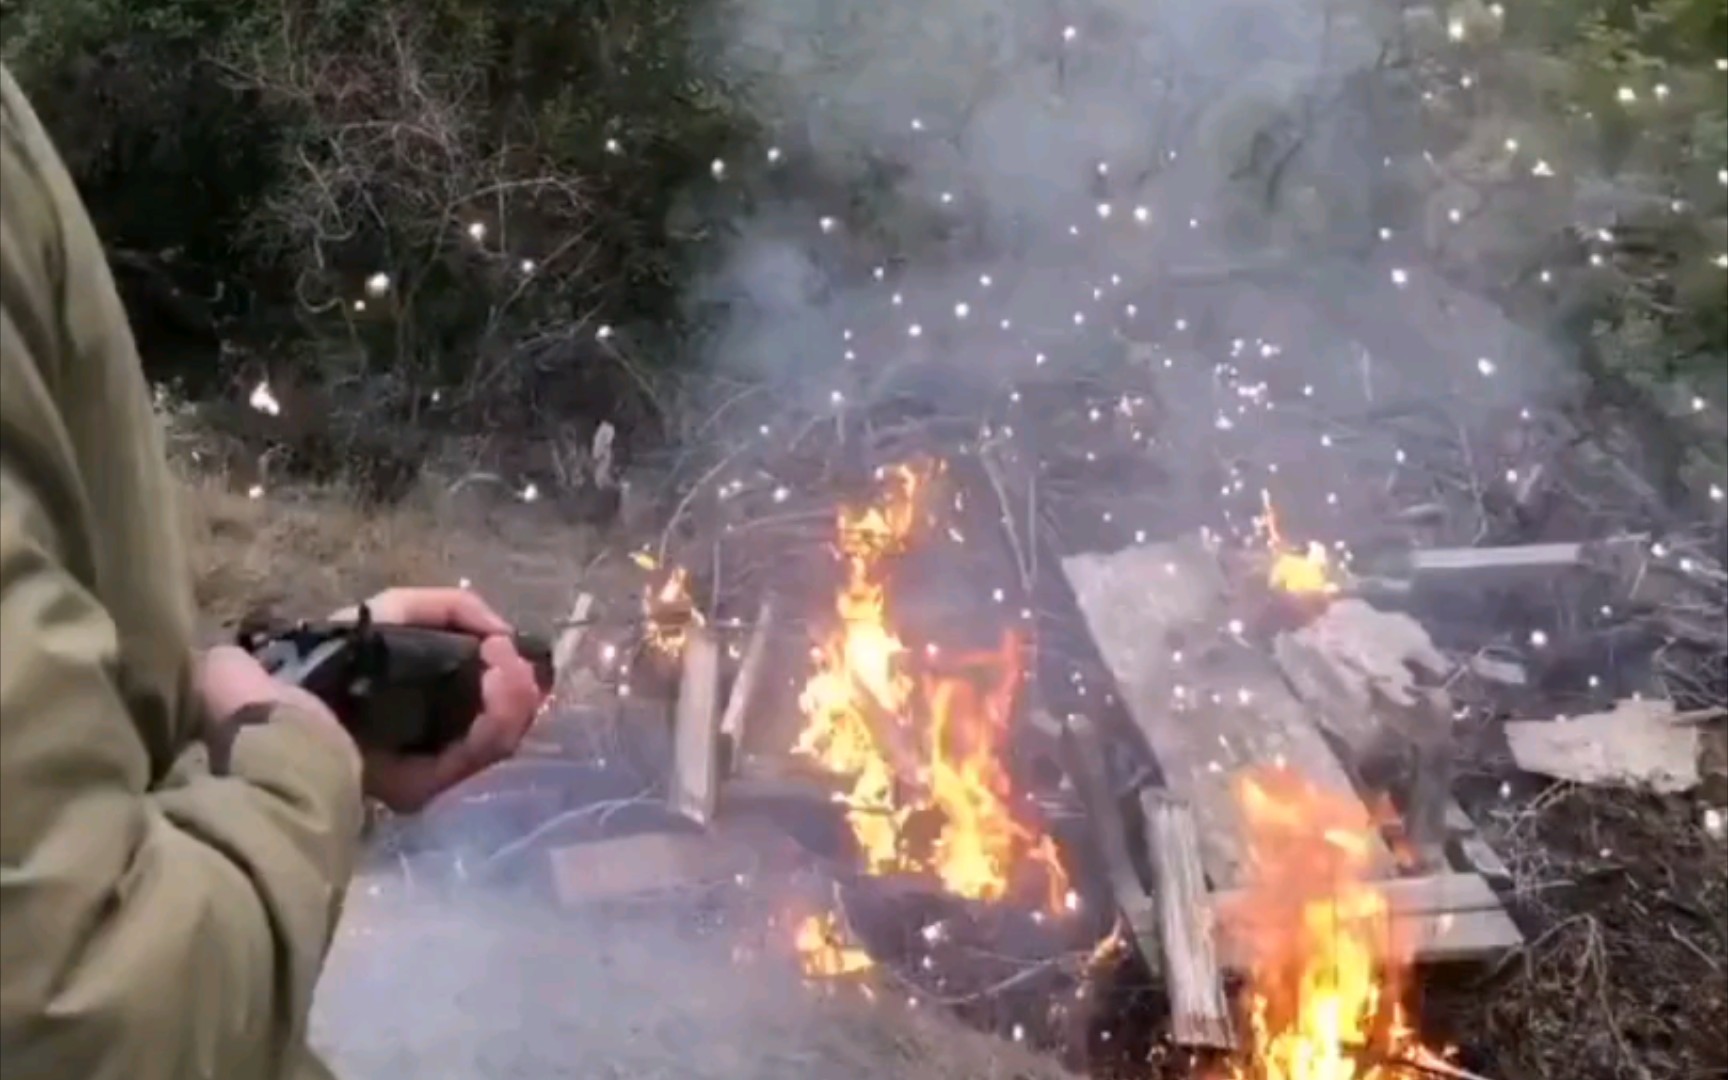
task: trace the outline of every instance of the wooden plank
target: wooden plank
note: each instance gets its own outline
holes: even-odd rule
[[[1512,880],[1511,871],[1495,850],[1480,834],[1475,822],[1455,799],[1450,799],[1444,809],[1448,845],[1465,866],[1494,884],[1510,884]]]
[[[688,628],[682,658],[682,675],[675,713],[671,807],[703,826],[712,821],[715,811],[719,784],[718,747],[720,648],[717,638],[707,626],[693,623]]]
[[[1492,888],[1478,874],[1449,873],[1424,877],[1383,880],[1375,883],[1385,894],[1397,938],[1410,946],[1417,961],[1430,963],[1489,960],[1523,943],[1523,937],[1503,908]],[[1220,948],[1226,966],[1237,969],[1247,966],[1249,959],[1240,940],[1230,934],[1228,919],[1222,916],[1244,896],[1243,892],[1214,893],[1211,900],[1214,917],[1218,919]]]
[[[1150,747],[1172,792],[1191,806],[1200,835],[1202,863],[1215,888],[1236,885],[1246,862],[1245,835],[1232,786],[1238,773],[1260,767],[1286,764],[1322,788],[1356,797],[1349,776],[1267,656],[1243,644],[1219,639],[1228,618],[1225,582],[1217,559],[1198,538],[1128,549],[1112,554],[1064,558],[1064,569],[1087,624],[1129,712]],[[1389,870],[1394,862],[1382,844],[1371,860],[1376,870]]]
[[[1134,870],[1119,806],[1110,785],[1103,750],[1095,726],[1082,716],[1067,719],[1062,745],[1066,759],[1065,768],[1076,787],[1109,878],[1116,907],[1149,969],[1155,976],[1163,969],[1164,959],[1160,940],[1157,905]]]
[[[554,686],[553,693],[555,697],[564,690],[587,631],[589,617],[594,603],[594,595],[585,591],[578,595],[567,620],[565,627],[556,638],[553,649]]]
[[[1699,721],[1676,712],[1672,701],[1657,699],[1624,699],[1607,711],[1548,721],[1511,720],[1502,725],[1515,763],[1525,771],[1578,783],[1647,788],[1663,795],[1695,789],[1704,777],[1701,765],[1705,744]]]
[[[1199,835],[1190,807],[1162,792],[1146,788],[1140,795],[1154,872],[1166,985],[1170,1000],[1173,1040],[1179,1045],[1230,1049],[1235,1045],[1228,1004],[1224,995],[1213,934],[1213,923],[1199,851]]]
[[[707,834],[654,832],[601,840],[554,849],[547,854],[554,890],[559,902],[567,906],[615,901],[650,893],[720,881],[741,871],[749,863],[737,845],[720,841]]]
[[[731,750],[728,762],[728,773],[738,773],[750,711],[758,705],[758,689],[767,653],[767,644],[773,619],[773,600],[765,598],[761,603],[757,620],[748,640],[720,722],[720,733],[728,740]]]

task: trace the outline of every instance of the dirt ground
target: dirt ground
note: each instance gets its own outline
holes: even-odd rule
[[[1699,1080],[1728,1077],[1728,894],[1728,844],[1702,824],[1709,808],[1698,798],[1568,786],[1517,786],[1492,793],[1497,806],[1479,808],[1477,817],[1514,874],[1513,909],[1528,935],[1527,946],[1490,971],[1431,987],[1423,1012],[1457,1041],[1466,1063],[1489,1076],[1541,1080]]]

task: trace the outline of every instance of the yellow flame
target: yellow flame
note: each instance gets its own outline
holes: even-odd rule
[[[1233,1080],[1393,1080],[1391,1068],[1376,1063],[1428,1053],[1416,1044],[1397,1000],[1411,959],[1405,944],[1396,938],[1386,895],[1370,878],[1378,836],[1371,816],[1354,796],[1329,793],[1290,770],[1278,768],[1240,778],[1236,790],[1249,833],[1251,879],[1237,902],[1223,913],[1226,932],[1241,940],[1250,955],[1250,1038],[1230,1074]]]
[[[675,658],[681,655],[691,626],[704,626],[705,619],[690,593],[688,570],[681,566],[673,566],[661,574],[657,582],[651,578],[643,591],[644,638],[650,649],[664,657]],[[656,574],[660,564],[650,554],[639,552],[631,556],[638,566]]]
[[[847,943],[838,919],[833,912],[805,917],[796,928],[794,942],[804,974],[811,978],[833,978],[868,970],[875,965],[872,958],[863,950]]]
[[[1277,514],[1269,493],[1262,490],[1264,514],[1262,519],[1272,560],[1268,575],[1268,582],[1272,588],[1293,594],[1332,595],[1340,589],[1334,579],[1330,559],[1324,545],[1311,541],[1300,554],[1292,550],[1281,534]]]
[[[927,671],[915,679],[907,669],[908,649],[890,626],[887,601],[887,565],[910,545],[923,498],[937,470],[902,465],[885,472],[882,497],[870,506],[840,511],[836,546],[845,574],[835,601],[836,625],[816,650],[816,666],[799,700],[807,721],[795,748],[847,782],[847,817],[869,874],[929,873],[956,895],[993,901],[1006,895],[1022,865],[1039,866],[1052,910],[1063,910],[1068,883],[1051,839],[1017,818],[1003,755],[1020,679],[1020,642],[1010,633],[998,650],[953,661],[951,673]],[[933,841],[919,846],[908,841],[907,826],[916,813],[936,822]]]

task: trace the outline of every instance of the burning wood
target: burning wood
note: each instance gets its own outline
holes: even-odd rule
[[[630,557],[636,565],[650,574],[650,579],[643,592],[644,641],[653,653],[665,659],[676,659],[683,651],[689,627],[705,625],[706,620],[690,593],[689,573],[686,568],[678,565],[665,566],[652,554],[645,552],[633,552]]]
[[[1269,586],[1280,592],[1301,596],[1332,596],[1341,590],[1325,546],[1312,541],[1299,554],[1282,535],[1276,511],[1269,493],[1262,490],[1263,513],[1260,522],[1266,538],[1271,560],[1267,578]]]
[[[874,967],[874,961],[866,951],[848,942],[838,917],[833,911],[805,917],[797,926],[794,941],[804,974],[810,978],[828,979],[866,971]]]
[[[1068,880],[1049,837],[1018,816],[1005,759],[1006,741],[1021,682],[1021,643],[1013,633],[1004,634],[998,649],[949,659],[933,648],[916,657],[891,624],[888,601],[889,571],[914,540],[929,490],[942,471],[935,465],[901,465],[880,473],[881,495],[874,503],[838,512],[836,546],[843,578],[835,600],[835,623],[814,651],[816,667],[799,698],[806,722],[795,749],[850,785],[841,798],[868,875],[913,874],[933,878],[950,894],[972,900],[999,901],[1018,894],[1021,886],[1041,878],[1045,906],[1060,911],[1068,902]]]
[[[1243,1054],[1231,1067],[1230,1080],[1390,1080],[1394,1067],[1364,1063],[1364,1055],[1387,1063],[1424,1056],[1404,1018],[1401,999],[1413,955],[1390,916],[1389,900],[1371,877],[1376,832],[1359,801],[1340,798],[1291,771],[1272,769],[1241,777],[1236,787],[1250,835],[1251,875],[1244,892],[1221,914],[1250,957],[1250,1027]]]

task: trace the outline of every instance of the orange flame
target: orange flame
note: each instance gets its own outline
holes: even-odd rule
[[[1355,797],[1328,792],[1286,768],[1242,776],[1236,789],[1249,833],[1250,881],[1242,896],[1223,913],[1225,931],[1240,939],[1251,962],[1251,1037],[1241,1060],[1231,1068],[1232,1080],[1392,1080],[1393,1070],[1376,1063],[1426,1055],[1404,1022],[1400,1000],[1412,956],[1396,932],[1386,895],[1369,878],[1378,834],[1370,815]]]
[[[703,625],[704,618],[690,593],[688,569],[676,565],[663,569],[659,560],[647,552],[632,552],[630,558],[637,566],[658,577],[658,581],[650,580],[643,593],[644,640],[653,651],[667,658],[677,658],[682,654],[689,627]]]
[[[795,749],[851,785],[844,796],[848,820],[870,874],[923,873],[935,876],[949,892],[990,901],[1007,895],[1023,865],[1041,866],[1053,910],[1064,902],[1068,883],[1050,838],[1018,819],[1012,808],[1013,790],[1002,756],[1021,676],[1019,640],[1007,633],[998,650],[958,660],[915,678],[908,668],[908,650],[889,623],[887,599],[887,564],[907,550],[935,469],[901,465],[883,473],[883,494],[875,504],[839,513],[837,547],[845,575],[835,602],[837,624],[815,651],[816,667],[799,700],[807,721]],[[915,815],[935,830],[934,838],[921,843],[908,836]]]
[[[867,970],[873,966],[873,960],[864,950],[848,944],[837,917],[831,912],[805,917],[796,928],[794,941],[804,974],[811,978],[834,978]]]

